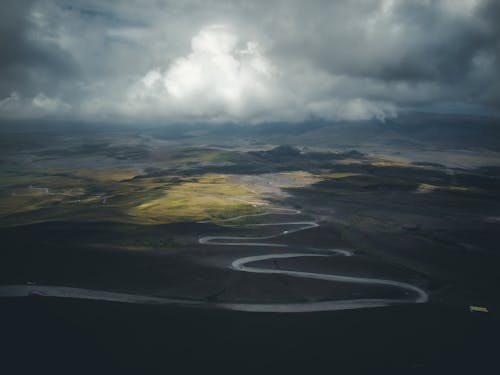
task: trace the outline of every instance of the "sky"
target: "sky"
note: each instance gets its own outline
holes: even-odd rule
[[[3,0],[0,15],[0,120],[44,120],[48,119],[145,123],[159,122],[256,123],[279,121],[299,122],[313,118],[329,120],[384,120],[408,111],[474,114],[499,114],[500,107],[500,2],[495,0],[346,0],[335,1],[140,0],[106,2],[91,0],[51,0],[29,1]]]

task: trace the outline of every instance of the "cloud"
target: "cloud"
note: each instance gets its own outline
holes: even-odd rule
[[[33,11],[34,1],[23,1],[7,0],[2,3],[2,14],[0,18],[0,61],[0,97],[4,97],[15,91],[27,95],[36,95],[39,91],[55,92],[61,89],[67,81],[73,79],[77,73],[75,62],[70,54],[51,40],[46,38],[42,38],[45,32],[38,33],[37,30],[46,28],[42,14]]]
[[[274,83],[277,73],[276,67],[261,53],[257,42],[249,41],[241,45],[238,36],[229,28],[221,25],[206,27],[193,36],[191,42],[191,51],[187,56],[178,58],[166,70],[152,69],[130,88],[125,108],[129,109],[131,113],[144,115],[151,113],[175,117],[184,117],[212,119],[245,119],[267,109],[274,93]]]
[[[41,117],[53,116],[60,117],[67,114],[72,106],[60,98],[56,97],[50,97],[41,92],[32,98],[22,97],[19,93],[14,91],[7,96],[0,100],[0,113],[2,113],[4,118],[15,119],[27,119]]]
[[[293,67],[277,65],[264,55],[257,41],[247,41],[243,43],[235,32],[226,26],[217,25],[204,28],[191,38],[191,51],[187,56],[178,58],[164,70],[160,69],[150,70],[129,89],[124,108],[131,116],[148,116],[201,121],[241,121],[254,122],[280,120],[301,121],[312,116],[330,119],[344,119],[355,120],[373,118],[383,119],[396,113],[395,107],[387,103],[371,101],[357,97],[353,98],[325,98],[325,93],[335,89],[335,77],[303,67]]]
[[[51,98],[42,93],[37,94],[32,101],[32,105],[36,108],[40,109],[41,111],[48,112],[65,112],[69,110],[71,106],[59,98]]]
[[[11,46],[0,51],[0,118],[50,116],[88,121],[173,122],[225,121],[250,122],[279,121],[299,121],[312,117],[339,120],[386,118],[407,110],[431,111],[436,110],[499,114],[500,110],[500,3],[495,0],[425,0],[414,2],[399,0],[334,1],[320,0],[276,0],[265,2],[251,2],[240,0],[130,0],[126,2],[104,2],[96,0],[44,0],[19,2],[7,0],[0,14],[0,43]]]

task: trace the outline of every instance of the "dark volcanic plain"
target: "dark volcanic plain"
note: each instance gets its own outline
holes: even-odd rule
[[[134,129],[108,126],[96,129],[75,125],[70,132],[57,125],[40,135],[32,125],[2,128],[0,176],[0,292],[2,342],[10,344],[6,357],[12,366],[75,370],[202,368],[207,362],[224,364],[220,371],[253,369],[261,371],[297,369],[296,363],[347,372],[358,370],[397,370],[406,373],[457,372],[496,367],[494,352],[499,331],[500,289],[498,239],[500,224],[500,158],[494,137],[483,143],[480,138],[496,129],[489,119],[452,129],[453,118],[424,116],[420,125],[403,118],[400,124],[371,124],[335,125],[323,123],[257,126],[227,132],[227,127]],[[376,308],[311,312],[250,312],[227,310],[225,304],[261,305],[296,304],[369,299],[392,301]],[[76,288],[178,300],[175,304],[136,304],[49,296],[44,286]],[[415,291],[384,284],[342,282],[297,275],[292,272],[383,280],[411,285],[424,292],[429,299],[418,304]],[[247,265],[270,273],[245,272],[234,267],[235,260],[269,254],[281,257],[253,261]],[[12,286],[25,286],[25,296],[8,296]],[[488,307],[488,313],[470,313],[470,305]],[[459,142],[464,133],[471,135],[464,144]],[[431,126],[440,121],[447,126]],[[286,257],[288,253],[307,255]]]

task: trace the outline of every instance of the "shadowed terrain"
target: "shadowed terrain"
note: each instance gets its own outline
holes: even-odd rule
[[[499,299],[493,291],[499,288],[497,239],[500,177],[495,150],[442,150],[438,153],[395,141],[387,152],[371,152],[369,144],[340,145],[331,137],[331,147],[310,147],[307,134],[329,126],[323,124],[289,139],[289,144],[262,143],[259,127],[237,142],[235,134],[217,135],[217,126],[209,134],[183,138],[158,134],[159,129],[137,133],[103,127],[99,143],[84,135],[72,137],[57,129],[50,138],[26,135],[16,148],[3,148],[0,175],[0,233],[3,242],[0,266],[0,298],[8,321],[14,319],[25,328],[10,330],[7,337],[31,337],[28,330],[45,334],[37,325],[52,327],[54,334],[64,340],[77,335],[83,343],[94,338],[98,329],[112,349],[94,346],[90,354],[108,366],[137,366],[137,362],[117,363],[118,352],[135,351],[142,362],[158,367],[157,349],[150,348],[165,330],[172,332],[168,355],[178,367],[195,355],[207,361],[221,361],[219,351],[227,351],[235,330],[246,338],[230,351],[231,360],[242,361],[246,350],[252,350],[255,365],[277,360],[285,368],[295,360],[329,362],[325,347],[335,346],[335,362],[348,370],[350,359],[341,359],[358,340],[365,342],[356,349],[374,362],[366,368],[384,368],[382,357],[395,369],[415,371],[444,368],[445,357],[457,353],[469,353],[463,364],[472,368],[474,360],[491,361],[489,342],[498,326]],[[393,355],[372,352],[375,343],[367,339],[367,332],[380,336]],[[40,312],[37,319],[25,325],[20,319],[28,305]],[[91,317],[79,326],[73,318],[55,319],[72,310]],[[485,317],[468,312],[469,305],[486,306],[489,312]],[[246,326],[272,323],[272,331],[251,330]],[[295,332],[284,333],[284,320],[298,326]],[[5,131],[5,139],[18,140],[19,130]],[[133,348],[146,335],[151,340],[144,349]],[[103,328],[114,313],[120,313],[120,321]],[[131,330],[118,334],[120,324],[133,325]],[[142,314],[151,314],[148,323],[140,323]],[[335,331],[338,342],[332,343],[328,331]],[[268,344],[257,350],[261,335]],[[196,346],[186,340],[201,335]],[[304,349],[308,339],[316,354]],[[211,346],[206,335],[219,337]],[[232,328],[222,327],[226,319],[231,319]],[[434,344],[424,343],[432,332]],[[212,347],[201,353],[198,344]],[[294,345],[290,334],[302,338]],[[273,357],[271,347],[282,347]],[[124,349],[120,337],[132,347]],[[53,350],[61,350],[56,342],[51,343]]]

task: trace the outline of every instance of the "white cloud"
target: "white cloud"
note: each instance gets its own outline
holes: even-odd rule
[[[47,96],[43,93],[39,93],[33,98],[32,103],[33,106],[38,109],[45,112],[63,112],[68,110],[72,107],[59,98],[51,98]]]
[[[241,42],[233,30],[224,26],[212,26],[201,29],[191,40],[191,51],[187,56],[178,58],[164,70],[157,68],[149,71],[129,89],[123,110],[132,115],[149,115],[180,120],[215,121],[241,121],[254,122],[280,120],[299,121],[312,115],[332,119],[350,119],[384,118],[395,114],[395,107],[357,98],[331,99],[323,100],[325,94],[334,89],[337,79],[330,74],[304,66],[278,66],[267,58],[256,41]]]
[[[0,115],[7,118],[29,118],[47,115],[60,115],[68,112],[71,107],[69,104],[58,98],[53,98],[49,97],[43,93],[39,93],[34,98],[25,97],[14,91],[4,98],[0,100]]]
[[[59,116],[90,121],[147,122],[232,121],[245,122],[278,121],[300,121],[311,116],[333,119],[385,118],[396,114],[396,110],[431,109],[439,102],[453,102],[468,108],[470,104],[499,108],[498,31],[495,14],[500,8],[493,0],[430,0],[411,2],[401,0],[333,1],[302,1],[296,0],[261,2],[222,0],[203,2],[196,0],[136,0],[114,3],[91,0],[42,0],[29,5],[19,2],[20,14],[6,12],[7,28],[0,39],[15,40],[5,59],[0,60],[0,117]]]
[[[19,94],[16,91],[12,92],[6,97],[0,100],[0,112],[5,113],[10,113],[18,110],[21,109],[20,98]]]
[[[346,100],[332,99],[311,103],[308,107],[311,111],[311,113],[323,118],[339,120],[365,120],[373,118],[376,118],[384,122],[386,118],[396,117],[397,112],[396,107],[390,103],[379,101],[375,102],[360,98],[356,98]]]
[[[176,59],[166,70],[152,69],[130,88],[126,107],[137,114],[146,112],[158,115],[201,117],[212,119],[221,118],[243,119],[265,109],[272,98],[274,82],[277,74],[276,68],[261,52],[257,43],[250,41],[241,46],[237,35],[229,28],[222,26],[211,26],[201,30],[191,39],[191,51],[187,56]]]

